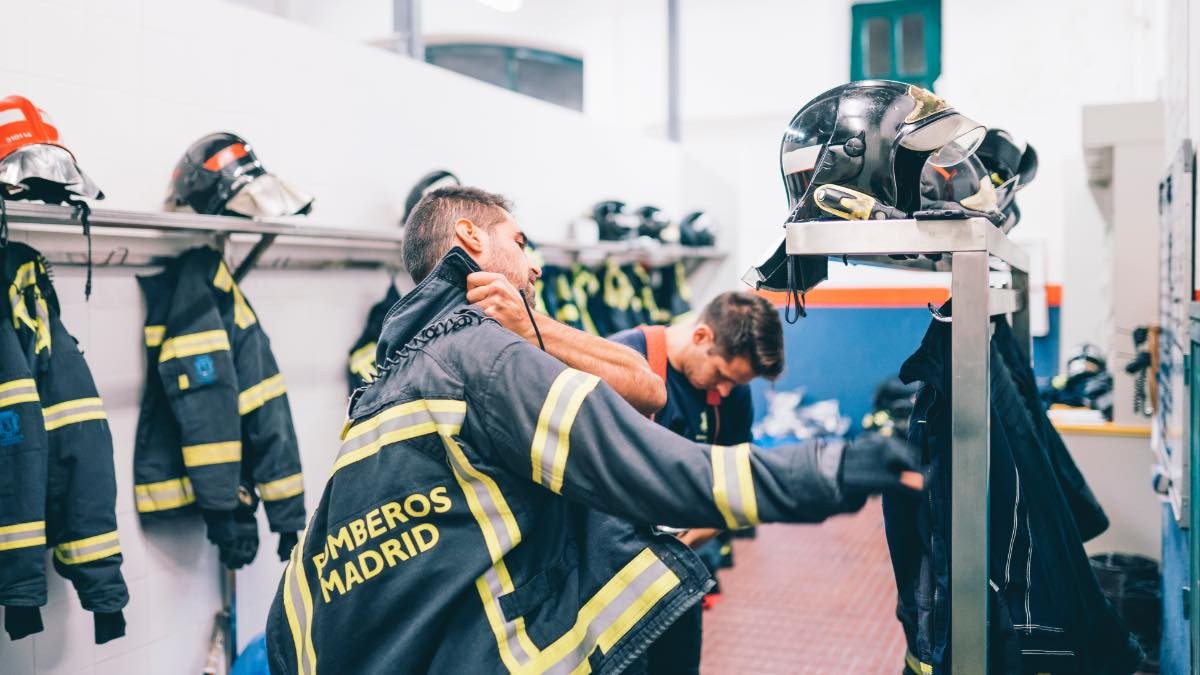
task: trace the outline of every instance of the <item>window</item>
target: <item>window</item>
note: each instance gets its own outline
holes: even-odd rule
[[[851,67],[851,79],[893,79],[919,85],[932,90],[941,68],[940,18],[941,14],[940,0],[894,0],[887,2],[857,4],[852,6]]]
[[[583,110],[583,63],[580,59],[552,51],[504,45],[473,43],[448,43],[425,46],[426,62],[499,86],[578,111]]]

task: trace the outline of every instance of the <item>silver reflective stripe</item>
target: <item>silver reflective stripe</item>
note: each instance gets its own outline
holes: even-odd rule
[[[758,524],[757,498],[754,489],[751,465],[749,444],[728,447],[716,445],[712,447],[713,491],[714,500],[730,529],[742,528]]]
[[[293,639],[297,663],[297,671],[303,675],[316,675],[316,665],[315,649],[312,640],[312,599],[307,586],[307,579],[304,567],[304,549],[307,532],[302,532],[296,545],[293,550],[290,562],[285,571],[285,586],[284,605],[285,613]]]
[[[0,551],[37,546],[45,544],[45,521],[32,521],[34,522],[22,523],[0,527]]]
[[[119,554],[121,550],[117,531],[105,533],[79,540],[58,544],[55,548],[55,555],[61,563],[71,565],[82,564]]]
[[[532,476],[535,481],[557,493],[561,492],[569,450],[569,440],[571,428],[584,399],[599,382],[599,378],[573,369],[565,369],[553,382],[542,407],[536,427],[531,447]]]
[[[5,407],[19,403],[36,402],[39,400],[35,381],[28,378],[25,378],[0,384],[0,407]]]
[[[526,664],[537,654],[529,654],[517,637],[517,629],[516,620],[506,620],[504,624],[504,639],[513,657],[522,665]],[[497,616],[504,617],[503,612],[498,599],[506,594],[496,568],[492,566],[482,576],[490,592],[490,597],[495,603],[495,611]]]
[[[643,603],[643,597],[654,583],[671,570],[660,560],[655,558],[653,562],[620,591],[610,604],[604,607],[587,626],[583,639],[573,650],[553,664],[546,667],[542,672],[549,674],[571,674],[584,662],[595,649],[602,634],[616,625],[625,613]]]
[[[415,408],[410,412],[398,415],[382,422],[376,427],[368,432],[354,437],[343,443],[339,452],[335,465],[349,454],[378,442],[386,434],[423,424],[433,423],[438,425],[461,426],[465,419],[465,408],[462,412],[456,411],[432,411],[427,408]],[[436,430],[431,429],[426,433],[432,433]]]
[[[483,514],[475,513],[477,519],[481,514],[490,527],[491,533],[495,538],[500,556],[512,550],[519,542],[514,539],[505,523],[499,505],[495,502],[486,486],[473,477],[474,469],[463,464],[457,452],[447,452],[446,455],[459,478],[460,485],[465,489],[469,489],[471,494],[480,506]]]
[[[54,430],[71,423],[102,419],[106,417],[101,399],[97,397],[88,398],[65,402],[44,408],[44,425],[47,430]]]

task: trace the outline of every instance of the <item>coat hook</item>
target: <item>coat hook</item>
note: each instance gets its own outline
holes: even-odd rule
[[[951,316],[947,316],[942,314],[935,308],[931,302],[927,303],[927,307],[934,320],[943,323],[951,323],[953,319]]]

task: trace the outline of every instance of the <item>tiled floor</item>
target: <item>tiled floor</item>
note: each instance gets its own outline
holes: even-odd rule
[[[704,615],[703,675],[834,674],[899,674],[903,668],[904,639],[894,615],[895,592],[879,502],[875,499],[856,515],[833,518],[821,525],[775,525],[759,527],[756,540],[735,539],[736,568],[721,572],[722,600]]]

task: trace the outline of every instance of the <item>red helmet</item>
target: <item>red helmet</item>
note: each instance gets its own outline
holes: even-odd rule
[[[0,186],[3,198],[40,200],[50,203],[68,202],[78,197],[102,199],[104,194],[79,168],[73,155],[61,142],[58,130],[45,113],[24,97],[10,96],[0,100]]]

